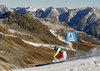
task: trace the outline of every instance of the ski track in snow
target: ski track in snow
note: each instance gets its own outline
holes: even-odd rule
[[[100,55],[94,55],[96,56],[91,56],[76,58],[67,60],[66,62],[59,63],[47,65],[38,67],[28,68],[13,70],[11,71],[100,71]]]

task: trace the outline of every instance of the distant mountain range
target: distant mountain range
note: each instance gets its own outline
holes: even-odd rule
[[[95,37],[100,38],[100,8],[95,8],[97,7],[91,8],[92,7],[82,8],[70,9],[66,7],[58,8],[51,7],[45,8],[43,8],[35,9],[31,7],[23,8],[19,7],[15,8],[10,8],[10,9],[8,8],[4,5],[0,5],[0,14],[3,14],[4,12],[13,11],[16,13],[24,14],[29,15],[31,14],[31,16],[39,18],[52,18],[60,21],[63,22],[67,23],[70,27],[75,28],[76,25],[79,31],[82,31],[86,33]]]

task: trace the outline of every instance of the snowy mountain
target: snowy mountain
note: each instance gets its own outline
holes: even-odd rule
[[[52,7],[47,7],[49,8],[43,8],[37,9],[36,13],[33,13],[37,16],[35,17],[42,18],[51,18],[58,19],[59,12],[56,8]]]
[[[13,10],[9,9],[6,5],[0,5],[0,17],[1,19],[1,15],[7,12],[11,11]]]
[[[45,11],[44,13],[45,9],[43,9],[39,8],[39,10],[38,8],[34,14],[37,15],[35,16],[40,18],[44,17]]]
[[[65,7],[61,9],[55,8],[54,7],[44,8],[37,9],[36,11],[32,12],[27,10],[27,9],[31,10],[33,8],[29,7],[26,9],[27,8],[22,8],[16,9],[12,12],[6,12],[2,14],[2,19],[0,19],[0,52],[1,58],[0,56],[0,61],[1,67],[0,65],[0,70],[6,70],[19,69],[24,68],[35,67],[35,65],[44,64],[45,64],[51,61],[51,56],[53,56],[55,52],[53,48],[56,44],[57,45],[60,47],[65,48],[66,26],[67,27],[69,28],[68,31],[76,31],[64,22],[59,21],[59,15],[61,15],[61,13],[67,13],[71,11],[71,9],[69,10]],[[97,38],[93,38],[95,37],[86,34],[86,33],[79,31],[77,31],[78,35],[78,56],[85,56],[90,53],[91,55],[92,48],[95,52],[99,53],[99,51],[96,51],[100,49],[100,40]],[[67,59],[74,58],[76,54],[76,43],[74,42],[67,42],[67,55],[68,53]],[[73,18],[79,11],[83,11],[84,15],[88,13],[89,9],[85,11],[86,8],[81,8],[83,9],[75,9],[75,12],[71,12],[73,13]],[[36,12],[38,17],[41,17],[41,18],[37,18],[37,17],[34,18],[33,16],[37,16],[36,15]],[[84,16],[80,13],[77,14],[80,14],[83,18]],[[43,18],[42,17],[45,17],[47,18]],[[99,11],[98,9],[97,13]],[[72,19],[72,17],[69,18]],[[48,16],[45,16],[46,15]]]
[[[95,37],[100,38],[100,28],[99,27],[100,23],[99,25],[100,15],[100,9],[99,8],[95,8],[94,6],[94,8],[88,7],[84,8],[86,7],[81,8],[71,9],[69,9],[65,7],[60,8],[48,7],[50,8],[46,8],[45,11],[41,10],[37,10],[36,13],[33,13],[37,16],[35,17],[42,18],[51,18],[64,22],[66,22],[70,27],[75,28],[73,27],[77,26],[79,31],[82,31],[86,33]]]
[[[0,41],[1,46],[0,49],[1,49],[0,53],[1,55],[0,62],[2,66],[0,68],[3,68],[0,70],[4,70],[9,69],[9,70],[22,68],[33,67],[36,65],[41,64],[45,64],[52,60],[50,58],[52,57],[55,52],[53,48],[56,45],[61,46],[59,47],[65,48],[65,40],[66,32],[65,34],[66,23],[63,23],[54,19],[46,19],[42,20],[38,19],[35,19],[27,15],[11,12],[10,16],[6,18],[0,20]],[[79,54],[77,55],[82,56],[83,56],[87,54],[92,49],[100,46],[97,46],[97,44],[99,45],[100,40],[98,40],[93,37],[86,35],[87,34],[83,35],[81,34],[83,33],[79,33],[82,35],[79,35],[78,40],[78,44]],[[67,44],[68,44],[67,48],[68,52],[67,52],[68,54],[67,59],[75,57],[75,43],[68,42]],[[69,30],[75,30],[67,25],[67,27],[69,27]],[[85,39],[87,36],[88,40]],[[5,68],[2,67],[5,66]],[[83,38],[81,37],[84,36]]]
[[[15,13],[24,14],[26,14],[27,16],[28,12],[25,8],[21,8],[17,10],[14,10]]]
[[[52,7],[50,7],[46,9],[45,12],[45,18],[54,18],[58,20],[59,18],[58,19],[59,12],[56,8]]]
[[[53,18],[59,20],[59,17],[58,16],[63,13],[68,12],[68,10],[71,10],[66,7],[58,8],[51,7],[47,7],[49,8],[40,8],[36,10],[37,11],[33,13],[37,16],[35,17],[42,18]]]
[[[29,7],[26,8],[27,11],[31,11],[32,12],[38,10],[36,9],[35,9],[29,6]]]
[[[27,11],[31,11],[32,12],[38,10],[36,9],[35,9],[30,6],[25,8]],[[25,7],[19,7],[15,8],[10,8],[13,10],[18,10],[23,8]]]
[[[88,34],[89,35],[91,35],[97,38],[100,38],[100,31],[99,27],[100,23],[99,25],[100,20],[99,22],[100,16],[100,9],[95,7],[91,8],[92,7],[87,7],[72,9],[70,9],[66,7],[57,8],[51,7],[45,8],[33,9],[32,7],[22,8],[18,7],[18,8],[12,10],[16,10],[14,12],[22,14],[30,15],[29,13],[33,14],[31,15],[35,17],[35,16],[39,18],[52,18],[58,20],[62,22],[66,22],[70,27],[74,28],[76,25],[79,31],[82,31]]]
[[[4,12],[2,13],[9,11],[13,11],[5,5],[0,5],[0,12]]]
[[[81,31],[86,32],[86,33],[95,37],[100,38],[100,27],[99,29],[100,23],[99,24],[100,20],[100,11],[99,11],[95,8],[83,8],[79,9],[75,9],[68,12],[64,13],[59,16],[59,20],[62,21],[66,22],[66,24],[67,22],[69,26],[75,28],[75,26],[77,26],[79,31]]]
[[[62,7],[60,8],[55,8],[59,11],[59,15],[60,14],[70,11],[68,10],[72,10],[66,7]]]
[[[18,10],[22,8],[23,7],[19,7],[15,8],[10,8],[13,10]]]

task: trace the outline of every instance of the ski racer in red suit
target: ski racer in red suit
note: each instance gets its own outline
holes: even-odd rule
[[[61,48],[56,45],[54,48],[56,51],[56,52],[52,58],[54,60],[51,62],[56,62],[65,61],[67,57],[66,51],[62,48]]]

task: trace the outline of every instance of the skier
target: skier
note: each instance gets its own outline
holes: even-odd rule
[[[67,57],[66,51],[62,48],[61,48],[56,45],[54,48],[56,51],[56,52],[53,57],[50,58],[54,60],[51,62],[56,62],[65,61]]]

